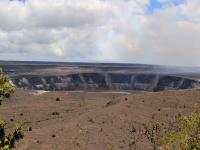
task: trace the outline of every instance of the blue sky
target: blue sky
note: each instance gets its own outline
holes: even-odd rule
[[[162,9],[162,7],[166,7],[167,6],[172,5],[176,6],[184,3],[186,1],[184,0],[169,0],[165,2],[161,2],[158,0],[150,0],[147,10],[148,10],[148,13],[152,13],[157,9]]]
[[[18,0],[24,3],[27,1],[25,0]]]
[[[9,0],[12,1],[17,1],[25,3],[27,0]]]
[[[151,13],[153,13],[155,9],[158,9],[162,7],[163,6],[162,3],[161,3],[156,0],[150,0],[148,8],[148,12]]]

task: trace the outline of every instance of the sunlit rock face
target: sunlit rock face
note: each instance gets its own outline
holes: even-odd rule
[[[169,90],[188,89],[200,87],[199,80],[200,76],[196,73],[191,73],[191,69],[189,72],[183,71],[179,68],[168,68],[160,66],[147,65],[127,64],[99,64],[77,63],[55,63],[29,62],[13,63],[12,62],[5,64],[1,64],[5,72],[12,77],[12,80],[16,85],[19,88],[35,90],[51,90],[49,91],[58,90],[119,90],[142,91],[158,91]]]

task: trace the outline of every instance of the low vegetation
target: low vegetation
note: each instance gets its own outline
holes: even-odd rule
[[[2,120],[0,120],[0,146],[1,150],[9,150],[15,147],[15,142],[22,138],[23,138],[22,127],[22,125],[18,123],[15,126],[12,132],[13,133],[6,134],[5,130],[6,124],[6,122]]]
[[[18,123],[14,127],[12,132],[7,134],[6,131],[6,121],[2,120],[0,120],[0,150],[9,150],[15,147],[15,142],[22,138],[23,138],[22,127],[22,125]],[[4,99],[9,98],[12,93],[14,93],[15,89],[15,87],[12,83],[9,77],[5,76],[0,68],[0,106]]]
[[[55,116],[59,116],[61,114],[58,112],[52,112],[51,115]]]
[[[161,145],[162,148],[166,150],[200,150],[200,113],[193,113],[188,116],[178,117],[177,119],[175,128],[166,132],[165,134],[158,139],[158,144]]]
[[[5,76],[3,73],[2,69],[0,67],[0,106],[4,98],[9,98],[12,93],[14,93],[15,89],[15,87],[12,83],[9,77]]]
[[[163,127],[158,123],[156,123],[149,125],[145,125],[144,128],[145,133],[146,137],[150,142],[153,150],[159,150],[157,149],[168,150],[200,150],[200,113],[196,112],[191,114],[187,116],[183,116],[179,115],[176,120],[173,126],[167,128]]]
[[[153,123],[149,123],[149,125],[144,125],[144,128],[145,132],[144,133],[146,137],[149,141],[150,142],[153,149],[154,150],[158,150],[157,138],[158,140],[161,134],[161,131],[160,124],[156,122],[157,123],[151,124]]]
[[[129,144],[129,150],[136,150],[136,141],[137,143],[136,134],[136,130],[134,126],[132,124],[130,129],[130,133],[129,137],[130,135]]]

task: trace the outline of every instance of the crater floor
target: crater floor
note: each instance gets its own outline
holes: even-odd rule
[[[137,149],[142,150],[150,149],[149,143],[144,136],[139,134],[142,130],[142,124],[153,120],[157,120],[162,123],[166,124],[173,120],[178,113],[187,114],[195,110],[200,108],[200,90],[196,89],[191,90],[167,91],[154,93],[139,93],[135,94],[126,92],[86,92],[81,91],[63,92],[59,91],[55,92],[46,92],[25,90],[17,90],[15,94],[8,100],[4,101],[0,109],[0,118],[8,121],[8,130],[10,130],[17,121],[23,123],[25,133],[25,137],[16,146],[16,150],[42,150],[46,149],[51,150],[70,150],[107,150],[111,149],[118,150],[125,150],[129,149],[130,136],[131,125],[136,128],[138,135]]]

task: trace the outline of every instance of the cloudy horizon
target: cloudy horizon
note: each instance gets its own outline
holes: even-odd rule
[[[144,64],[172,65],[185,66],[200,66],[200,0],[83,0],[47,0],[43,1],[39,0],[0,0],[0,60],[19,60],[48,61],[58,61],[97,62],[139,63]]]

